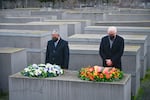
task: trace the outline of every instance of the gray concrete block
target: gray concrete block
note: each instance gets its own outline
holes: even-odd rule
[[[147,59],[148,57],[147,62],[147,66],[148,64],[147,69],[150,69],[150,61],[149,63],[150,57],[150,46],[148,46]]]
[[[26,48],[41,49],[45,48],[47,45],[47,41],[51,39],[51,33],[53,32],[49,31],[43,31],[27,30],[5,30],[1,29],[0,32],[0,47],[11,47]]]
[[[127,73],[134,74],[140,70],[140,73],[138,74],[143,73],[141,69],[141,67],[143,68],[143,66],[141,66],[141,63],[140,60],[141,62],[140,55],[140,48],[141,50],[140,46],[129,46],[125,47],[126,50],[124,51],[128,50],[125,55],[125,52],[122,58],[122,70]]]
[[[21,17],[30,16],[31,15],[31,11],[26,10],[20,11],[22,10],[18,10],[6,9],[8,10],[4,10],[0,12],[0,16],[1,15],[5,17]]]
[[[44,49],[27,49],[27,61],[28,65],[32,64],[36,64],[45,63],[45,56]]]
[[[146,64],[147,57],[145,57],[147,53],[147,35],[121,35],[125,40],[125,44],[128,45],[133,45],[131,46],[139,45],[141,48],[140,63],[141,68],[142,66],[141,71],[141,78],[144,78],[146,69],[144,69],[148,66]],[[86,44],[91,45],[99,45],[102,37],[106,35],[107,34],[76,34],[69,37],[69,43],[72,44],[83,44],[88,45]]]
[[[70,42],[68,43],[75,44],[95,44],[99,45],[102,37],[108,35],[106,34],[75,34],[71,36],[70,36],[68,40]],[[127,35],[123,34],[125,35],[121,34],[122,35],[118,34],[123,37],[125,41],[125,44],[136,45],[140,45],[141,47],[141,56],[144,57],[147,53],[147,48],[148,36],[146,35]]]
[[[79,70],[81,67],[91,65],[91,66],[96,65],[102,65],[102,60],[99,55],[99,45],[79,45],[71,44],[69,45],[70,49],[70,56],[69,69],[74,70]],[[140,68],[141,67],[140,64],[140,46],[134,46],[126,45],[125,48],[124,53],[122,59],[122,61],[123,71],[132,74],[136,73]]]
[[[9,9],[1,11],[0,14],[1,16],[8,17],[40,17],[48,19],[54,19],[61,18],[61,12],[63,11],[55,11],[57,10],[51,11],[40,11],[40,9],[31,9],[27,8],[29,9],[15,9],[11,10],[13,9],[7,10]]]
[[[134,26],[139,27],[149,27],[150,25],[150,20],[146,20],[144,21],[99,21],[94,24],[97,26],[130,26],[133,27],[131,26],[136,27]]]
[[[45,21],[48,23],[58,23],[67,24],[68,30],[67,29],[68,35],[69,36],[70,36],[74,34],[81,33],[81,23],[79,22],[67,22],[63,21],[65,22],[61,21],[51,21],[53,22],[49,21]]]
[[[133,90],[135,91],[132,91],[132,95],[134,96],[137,95],[140,87],[140,70],[134,74],[131,75],[131,90]]]
[[[0,23],[24,23],[36,21],[42,21],[46,18],[38,17],[3,17],[2,19],[1,17]]]
[[[142,79],[143,78],[145,77],[148,66],[147,65],[148,61],[147,60],[147,55],[145,55],[143,60],[141,60],[141,70],[140,68],[141,72],[140,74],[142,75],[140,75]]]
[[[150,14],[116,14],[110,13],[106,14],[105,12],[103,19],[103,21],[135,21],[146,20],[150,20]]]
[[[55,100],[97,100],[100,98],[104,100],[130,100],[131,96],[131,76],[127,74],[125,74],[125,76],[121,81],[113,82],[93,82],[80,80],[77,75],[79,73],[76,71],[72,71],[66,70],[68,71],[65,71],[64,75],[58,77],[41,79],[35,78],[30,78],[20,75],[20,73],[15,74],[9,77],[9,99],[12,100],[37,100],[46,100],[50,99]]]
[[[118,34],[132,34],[136,35],[134,34],[141,35],[141,34],[144,35],[149,35],[150,29],[150,27],[129,27],[121,26],[117,26]],[[89,33],[90,34],[95,33],[98,34],[96,33],[101,34],[105,33],[106,35],[108,27],[109,26],[89,26],[85,27],[84,31],[85,29],[85,33]]]
[[[130,13],[125,14],[124,12],[124,14],[118,13],[114,13],[110,10],[104,11],[89,10],[85,9],[87,10],[82,10],[76,11],[78,10],[70,11],[66,11],[64,14],[63,12],[62,19],[69,19],[67,18],[72,19],[88,19],[94,21],[92,22],[101,21],[133,21],[146,20],[150,20],[150,15],[149,13],[145,14],[138,14],[138,13],[136,14],[132,13],[128,14]]]
[[[31,22],[29,23],[24,23],[26,24],[20,23],[0,23],[0,28],[3,29],[9,29],[24,30],[33,30],[48,31],[53,31],[54,29],[59,31],[60,34],[62,38],[67,39],[68,37],[68,33],[69,35],[68,30],[67,24],[61,23],[55,23],[41,22]]]
[[[87,26],[91,25],[91,20],[73,20],[69,19],[71,20],[45,20],[43,21],[50,22],[69,22],[67,23],[72,22],[80,22],[81,24],[81,32],[79,33],[83,33],[84,28]],[[80,32],[75,32],[78,33]],[[77,29],[76,28],[76,30],[77,30]]]
[[[45,17],[45,15],[52,16],[57,16],[57,19],[62,19],[62,13],[64,13],[64,11],[60,10],[52,10],[50,11],[31,11],[31,16],[40,16],[44,15]]]
[[[51,39],[51,32],[47,31],[41,31],[25,30],[21,30],[23,31],[17,30],[0,30],[0,47],[13,47],[22,48],[26,48],[27,52],[27,64],[30,65],[28,64],[39,63],[44,63],[45,61],[45,57],[43,53],[43,51],[46,47],[47,46],[47,42]]]
[[[147,35],[148,36],[147,41],[147,52],[150,52],[150,43],[149,45],[150,39],[150,33],[149,35],[150,31],[150,27],[119,27],[121,26],[117,27],[118,29],[118,34],[122,35],[120,34],[131,35]],[[85,29],[85,33],[94,34],[106,34],[108,27],[109,26],[87,26]],[[148,60],[150,60],[150,53],[147,53]],[[148,62],[148,68],[150,66],[150,62]]]
[[[94,22],[98,21],[103,20],[103,12],[99,11],[101,12],[97,11],[94,11],[90,12],[92,11],[88,11],[84,10],[86,11],[68,11],[64,13],[63,12],[62,19],[81,19],[88,20],[92,20],[92,22]]]
[[[69,33],[68,31],[69,35],[70,36],[74,34],[81,33],[81,23],[77,22],[73,22],[71,23],[75,23],[73,24],[70,23],[72,22],[68,22],[68,29]],[[72,30],[69,29],[71,29],[72,27]],[[69,27],[70,27],[71,28],[69,28]]]
[[[0,90],[4,92],[8,92],[8,76],[20,71],[24,69],[27,65],[27,59],[26,50],[22,48],[0,48],[0,65],[1,63],[0,69],[1,67],[0,74]]]
[[[72,70],[78,70],[83,67],[86,67],[90,65],[90,66],[97,65],[102,65],[102,59],[100,58],[98,50],[99,46],[100,45],[69,45],[70,49],[70,56],[69,69]],[[136,94],[138,89],[139,89],[139,83],[132,82],[135,81],[135,80],[139,82],[140,80],[140,67],[141,69],[140,62],[140,46],[131,46],[127,45],[129,46],[125,46],[124,55],[123,53],[122,60],[122,68],[123,72],[128,73],[135,76],[134,77],[134,78],[131,83],[132,83],[132,86],[138,86],[136,87],[132,87],[132,90],[131,90],[134,96]],[[139,76],[139,77],[134,75],[138,74]]]
[[[150,10],[148,9],[142,9],[128,8],[119,8],[118,10],[114,10],[113,13],[116,14],[114,13],[119,14],[149,14],[150,12]]]

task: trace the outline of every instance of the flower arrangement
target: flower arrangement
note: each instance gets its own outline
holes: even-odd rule
[[[123,78],[123,72],[116,68],[112,67],[108,67],[94,66],[93,67],[89,66],[90,67],[82,68],[81,69],[79,72],[79,78],[83,80],[93,81],[100,82],[110,82],[119,80]]]
[[[30,65],[22,71],[21,72],[22,75],[30,77],[44,78],[49,77],[55,77],[63,74],[64,72],[62,68],[61,70],[61,67],[57,65],[53,65],[48,63],[46,64],[34,64]]]

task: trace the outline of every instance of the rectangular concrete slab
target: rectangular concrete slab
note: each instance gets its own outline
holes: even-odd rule
[[[64,14],[63,12],[62,19],[81,19],[88,20],[92,20],[92,22],[94,22],[98,21],[103,20],[103,12],[99,11],[101,12],[97,11],[89,11],[83,10],[85,11],[66,11]]]
[[[43,21],[50,22],[80,22],[81,24],[81,33],[83,33],[84,27],[91,25],[91,20],[70,20],[72,19],[68,20],[67,19],[65,20],[45,20]]]
[[[83,66],[93,65],[97,64],[98,65],[102,65],[102,61],[100,57],[99,56],[99,45],[79,45],[71,44],[69,45],[70,49],[70,53],[72,56],[76,56],[77,58],[78,59],[74,59],[70,57],[70,69],[74,69],[77,70],[81,68]],[[141,66],[140,65],[140,46],[134,46],[126,45],[125,48],[124,52],[123,57],[126,56],[130,57],[133,56],[138,59],[134,59],[132,59],[136,61],[133,61],[127,59],[128,62],[125,62],[124,64],[124,60],[122,61],[123,67],[125,66],[124,71],[127,72],[133,72],[133,74],[138,71],[138,70]],[[87,55],[91,55],[92,58],[92,56],[94,57],[95,55],[95,59],[90,58],[90,57],[90,56],[89,57],[89,58],[87,58],[86,55]],[[126,64],[130,64],[133,66],[128,65]],[[80,55],[82,57],[77,57]],[[86,60],[84,60],[85,58]],[[88,60],[86,59],[90,59]],[[135,60],[139,60],[137,61]],[[133,64],[135,65],[132,65]]]
[[[136,27],[134,26],[139,27],[149,27],[150,25],[150,20],[146,20],[142,21],[101,21],[95,22],[95,25],[98,26],[130,26],[133,27],[131,26]]]
[[[46,18],[42,17],[1,17],[0,23],[24,23],[36,21],[42,21]]]
[[[123,26],[125,27],[118,26],[117,29],[118,27],[118,34],[121,35],[121,34],[125,35],[123,34],[128,35],[147,35],[148,37],[147,41],[148,39],[147,46],[148,44],[147,49],[147,53],[148,57],[147,55],[148,61],[150,58],[150,43],[149,45],[150,39],[150,33],[149,35],[150,31],[150,27],[127,27]],[[98,34],[106,34],[107,32],[108,26],[89,26],[85,27],[85,33],[91,34],[95,34],[93,33]],[[149,69],[150,63],[149,61],[148,63],[147,64]]]
[[[47,43],[47,41],[51,39],[51,33],[53,32],[49,31],[43,31],[27,30],[7,30],[1,29],[0,32],[0,47],[12,47],[27,48],[36,48],[41,49],[46,47]]]
[[[44,15],[49,16],[56,16],[58,20],[59,19],[62,19],[62,13],[64,13],[64,11],[62,10],[52,10],[48,11],[31,11],[31,16],[42,16],[42,15],[46,16]]]
[[[79,45],[71,44],[70,46],[69,44],[70,50],[70,56],[69,69],[72,70],[78,70],[83,67],[98,65],[102,66],[102,60],[99,55],[99,45]],[[129,46],[125,46],[124,55],[123,53],[122,60],[122,68],[123,72],[131,74],[134,78],[135,79],[131,82],[132,84],[132,86],[137,86],[136,88],[134,87],[133,87],[131,91],[132,91],[133,95],[136,95],[137,91],[138,91],[140,82],[140,78],[134,75],[138,74],[139,77],[141,71],[138,70],[141,70],[140,62],[140,46],[131,46],[127,45]],[[135,82],[136,79],[136,84]]]
[[[23,23],[25,24],[21,23],[0,23],[0,28],[3,29],[7,29],[22,30],[36,30],[45,31],[49,31],[58,30],[60,34],[62,37],[62,38],[67,39],[68,37],[68,33],[69,35],[68,30],[67,24],[63,23],[55,23],[41,22],[30,22],[28,23]]]
[[[103,21],[133,21],[146,20],[150,20],[150,14],[117,14],[109,13],[105,13],[103,17]]]
[[[0,65],[1,63],[0,67],[1,71],[0,69],[0,91],[4,92],[8,92],[8,76],[13,74],[22,70],[27,66],[27,62],[26,51],[24,48],[0,48]]]
[[[45,57],[43,51],[46,48],[47,44],[48,41],[51,40],[51,33],[53,32],[47,31],[43,31],[27,30],[0,30],[0,47],[11,47],[22,48],[26,48],[27,52],[27,62],[29,66],[29,64],[38,63],[44,63],[45,61]]]
[[[141,33],[139,34],[149,33],[150,31],[150,27],[133,27],[121,26],[117,26],[118,34],[127,33],[125,34],[130,34],[130,33],[134,34],[139,33],[137,34]],[[88,26],[86,27],[85,28],[85,33],[90,33],[90,34],[94,33],[98,34],[107,33],[108,26]]]
[[[30,78],[20,75],[20,73],[15,74],[9,77],[9,99],[12,100],[20,100],[18,99],[25,100],[27,99],[32,100],[34,99],[39,100],[47,100],[49,99],[56,100],[96,100],[100,98],[101,98],[104,100],[129,100],[131,97],[131,76],[127,74],[126,73],[124,77],[121,81],[113,82],[93,82],[81,80],[78,77],[78,72],[76,71],[65,70],[64,75],[58,77],[52,78],[44,78],[46,79],[38,78]],[[117,98],[115,97],[116,95],[117,97]]]

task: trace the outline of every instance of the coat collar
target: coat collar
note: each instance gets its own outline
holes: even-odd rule
[[[61,43],[62,39],[60,38],[58,42],[56,48],[55,46],[56,49],[60,46],[62,42]]]
[[[111,49],[115,46],[118,36],[117,34],[115,38],[113,41],[113,43]],[[108,37],[109,47],[110,45],[109,35]]]

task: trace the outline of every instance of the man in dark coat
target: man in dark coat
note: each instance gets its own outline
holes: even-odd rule
[[[61,66],[61,68],[66,69],[68,69],[69,57],[69,51],[68,42],[62,39],[57,31],[53,31],[52,34],[52,40],[48,41],[47,45],[46,56],[45,63],[56,64]]]
[[[121,56],[123,55],[124,49],[124,39],[120,36],[116,34],[117,32],[117,28],[115,27],[109,27],[108,30],[108,35],[103,37],[101,40],[99,51],[99,53],[103,61],[103,66],[106,67],[115,67],[120,69],[120,70],[122,69],[121,62]]]

